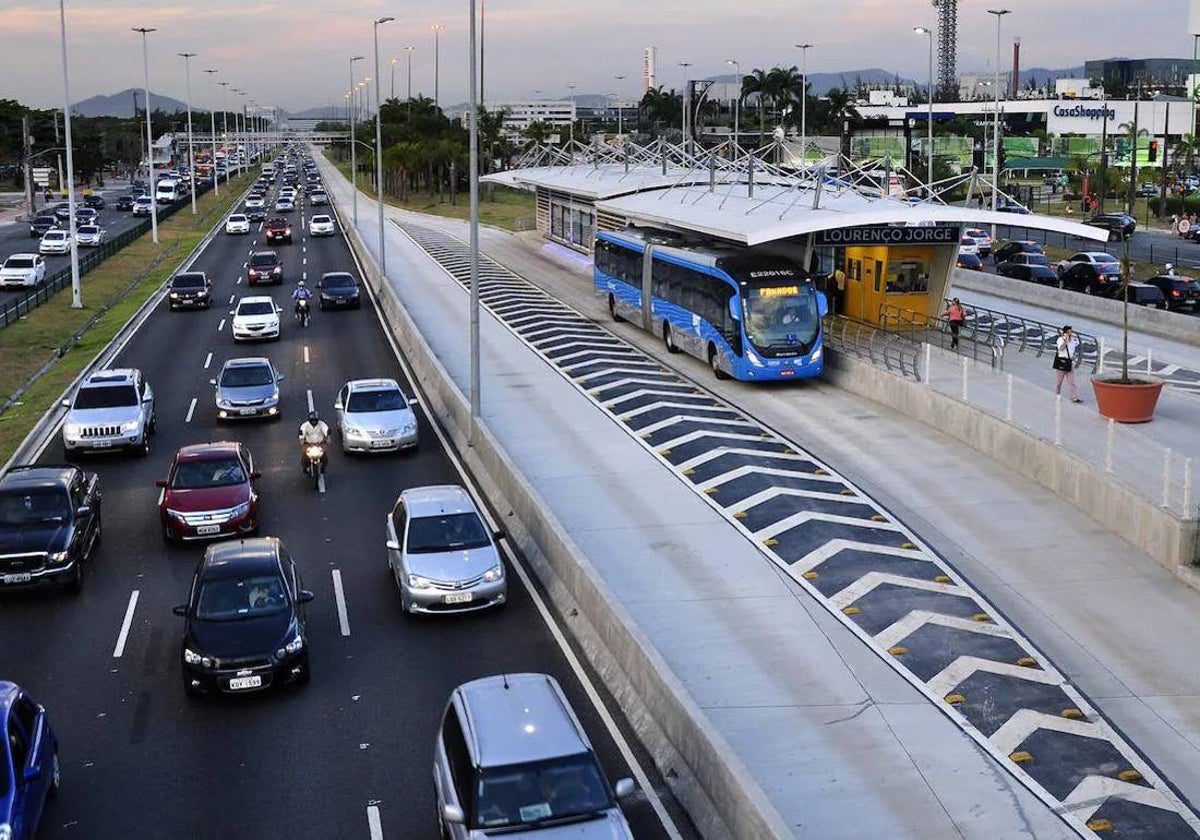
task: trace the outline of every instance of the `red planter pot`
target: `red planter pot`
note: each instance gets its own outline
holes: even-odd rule
[[[1143,423],[1151,420],[1164,383],[1160,381],[1142,378],[1133,380],[1129,383],[1124,383],[1105,378],[1092,378],[1092,383],[1100,415],[1122,423]]]

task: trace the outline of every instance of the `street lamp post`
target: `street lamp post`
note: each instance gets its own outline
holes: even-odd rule
[[[356,227],[358,223],[358,211],[357,170],[355,134],[355,118],[353,107],[350,112],[350,139],[352,174],[352,190],[353,220]],[[354,63],[365,58],[364,56],[354,56],[349,61],[351,89],[351,99],[352,105],[356,105],[355,94],[357,88],[354,81]]]
[[[997,209],[998,202],[999,174],[1000,122],[1000,74],[1001,24],[1003,16],[1011,12],[1007,9],[989,9],[988,13],[996,16],[996,44],[994,86],[995,106],[993,140],[993,177],[991,209],[994,213]],[[996,223],[991,224],[991,234],[994,242],[996,237]]]
[[[407,92],[408,114],[411,118],[412,100],[412,55],[415,47],[411,45],[404,47],[407,55]]]
[[[576,83],[567,85],[570,91],[569,97],[571,101],[572,105],[571,115],[569,127],[569,139],[573,144],[574,138],[573,134],[576,115],[576,111],[574,93],[577,87]]]
[[[734,67],[736,72],[737,78],[734,103],[734,118],[733,157],[736,157],[736,152],[739,134],[740,106],[742,76],[740,68],[740,63],[736,60],[727,60],[726,64]]]
[[[933,31],[925,26],[918,26],[913,29],[914,33],[928,36],[928,80],[927,95],[928,99],[927,122],[927,148],[926,152],[927,164],[927,174],[926,195],[927,199],[932,199],[933,167]]]
[[[192,115],[190,102],[191,98],[190,79],[190,58],[195,57],[196,53],[179,53],[178,55],[184,58],[185,62],[188,132],[188,146],[190,179],[191,207],[193,215],[197,214],[195,174],[195,160],[193,139]]]
[[[223,121],[222,131],[223,135],[223,145],[227,145],[228,138],[229,134],[228,129],[228,91],[231,83],[227,81],[221,81],[217,83],[222,89],[221,105],[222,109]],[[226,169],[226,178],[227,184],[230,179],[230,162],[227,150],[225,163]]]
[[[216,154],[217,148],[216,137],[215,114],[215,108],[210,110],[210,129],[212,152],[211,164],[212,166],[212,179],[215,197],[219,197],[218,173],[216,163]],[[217,69],[205,69],[203,72],[210,75],[217,73]]]
[[[145,94],[147,145],[148,185],[148,190],[152,199],[151,204],[152,242],[158,245],[157,204],[156,187],[154,175],[153,146],[148,66],[147,35],[157,29],[140,27],[131,30],[142,33]],[[75,224],[72,218],[71,225]]]
[[[683,138],[683,144],[686,152],[689,136],[688,128],[690,105],[690,87],[688,77],[688,68],[694,64],[692,62],[682,61],[677,63],[683,70],[683,89],[681,97],[681,101],[683,106],[682,111],[681,127]]]
[[[383,17],[373,21],[376,108],[375,123],[375,137],[376,191],[378,211],[378,238],[381,274],[386,275],[386,258],[384,228],[384,193],[382,160],[381,113],[379,67],[378,32],[378,25],[393,21],[394,17]],[[392,65],[392,82],[394,90],[394,59]]]
[[[434,33],[435,43],[435,53],[434,57],[435,69],[435,106],[440,107],[439,69],[440,53],[440,33],[446,28],[440,23],[436,23],[430,26],[430,30]]]
[[[70,233],[69,247],[72,287],[72,308],[82,308],[79,261],[77,244],[75,240],[76,218],[74,184],[73,150],[70,108],[69,80],[65,18],[65,0],[59,0],[60,11],[61,44],[64,91],[64,117],[67,169],[68,204]],[[32,214],[33,206],[31,201],[30,211]]]
[[[471,416],[469,441],[473,446],[476,436],[476,425],[480,416],[481,391],[480,374],[480,300],[479,277],[479,206],[478,183],[479,158],[478,127],[478,89],[476,33],[476,0],[469,0],[470,22],[469,27],[469,68],[470,78],[469,87],[470,109],[469,144],[470,285],[470,300],[471,306],[469,332],[470,358],[470,408]]]
[[[806,121],[807,86],[807,50],[815,45],[808,43],[796,44],[796,47],[802,51],[802,80],[801,103],[801,128],[802,140],[801,145],[802,165],[807,165],[807,144]]]
[[[617,106],[618,114],[618,136],[623,138],[623,108],[618,98]],[[614,75],[614,79],[619,82],[623,82],[626,78],[626,74]]]
[[[389,59],[390,77],[390,99],[395,99],[395,65],[400,61],[396,58]]]

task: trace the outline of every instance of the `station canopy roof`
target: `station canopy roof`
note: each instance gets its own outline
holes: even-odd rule
[[[830,157],[804,171],[788,170],[772,164],[772,146],[755,152],[697,149],[692,152],[671,144],[619,147],[578,143],[570,149],[545,148],[532,153],[516,168],[484,177],[484,181],[531,189],[540,188],[564,193],[594,203],[598,211],[626,218],[634,223],[692,232],[750,246],[834,228],[885,225],[934,225],[939,223],[984,226],[993,224],[1044,230],[1096,241],[1107,241],[1108,231],[1062,217],[994,211],[977,206],[980,193],[990,196],[990,180],[982,175],[958,175],[932,185],[932,200],[925,199],[926,187],[906,171],[875,162],[860,165]],[[941,197],[965,188],[972,199],[951,204]],[[1003,203],[1020,206],[1000,190]],[[628,166],[621,155],[629,154]]]

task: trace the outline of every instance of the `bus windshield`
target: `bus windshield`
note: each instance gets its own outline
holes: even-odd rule
[[[820,319],[815,292],[810,282],[742,284],[745,336],[764,356],[791,356],[807,353],[818,336]]]

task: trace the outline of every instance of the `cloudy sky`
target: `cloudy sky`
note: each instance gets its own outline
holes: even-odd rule
[[[218,104],[217,89],[199,69],[214,68],[260,103],[297,110],[340,102],[350,80],[348,58],[367,55],[356,67],[357,80],[372,74],[371,20],[390,14],[398,19],[379,28],[385,97],[392,81],[386,60],[396,56],[395,91],[403,97],[406,81],[405,45],[413,45],[412,90],[433,96],[434,74],[432,22],[441,22],[440,83],[442,104],[464,101],[467,87],[467,0],[86,0],[66,0],[72,101],[142,85],[141,40],[131,27],[156,27],[149,41],[151,88],[184,99],[184,61],[175,54],[193,51],[193,100],[201,108]],[[572,83],[579,93],[639,94],[642,47],[659,46],[660,83],[678,86],[683,72],[676,62],[689,61],[693,78],[727,71],[725,59],[738,59],[743,69],[800,63],[797,42],[810,42],[808,70],[838,72],[874,66],[924,80],[928,47],[910,28],[935,22],[928,0],[483,0],[486,10],[486,95],[488,99],[566,96]],[[1193,40],[1187,36],[1189,0],[1004,0],[1013,13],[1004,20],[1002,67],[1009,61],[1012,37],[1022,37],[1022,66],[1057,68],[1117,55],[1140,57],[1189,56]],[[0,65],[0,96],[40,107],[62,105],[58,4],[48,0],[0,0],[0,30],[5,36]],[[995,25],[984,0],[959,0],[959,72],[990,69],[995,51]]]

